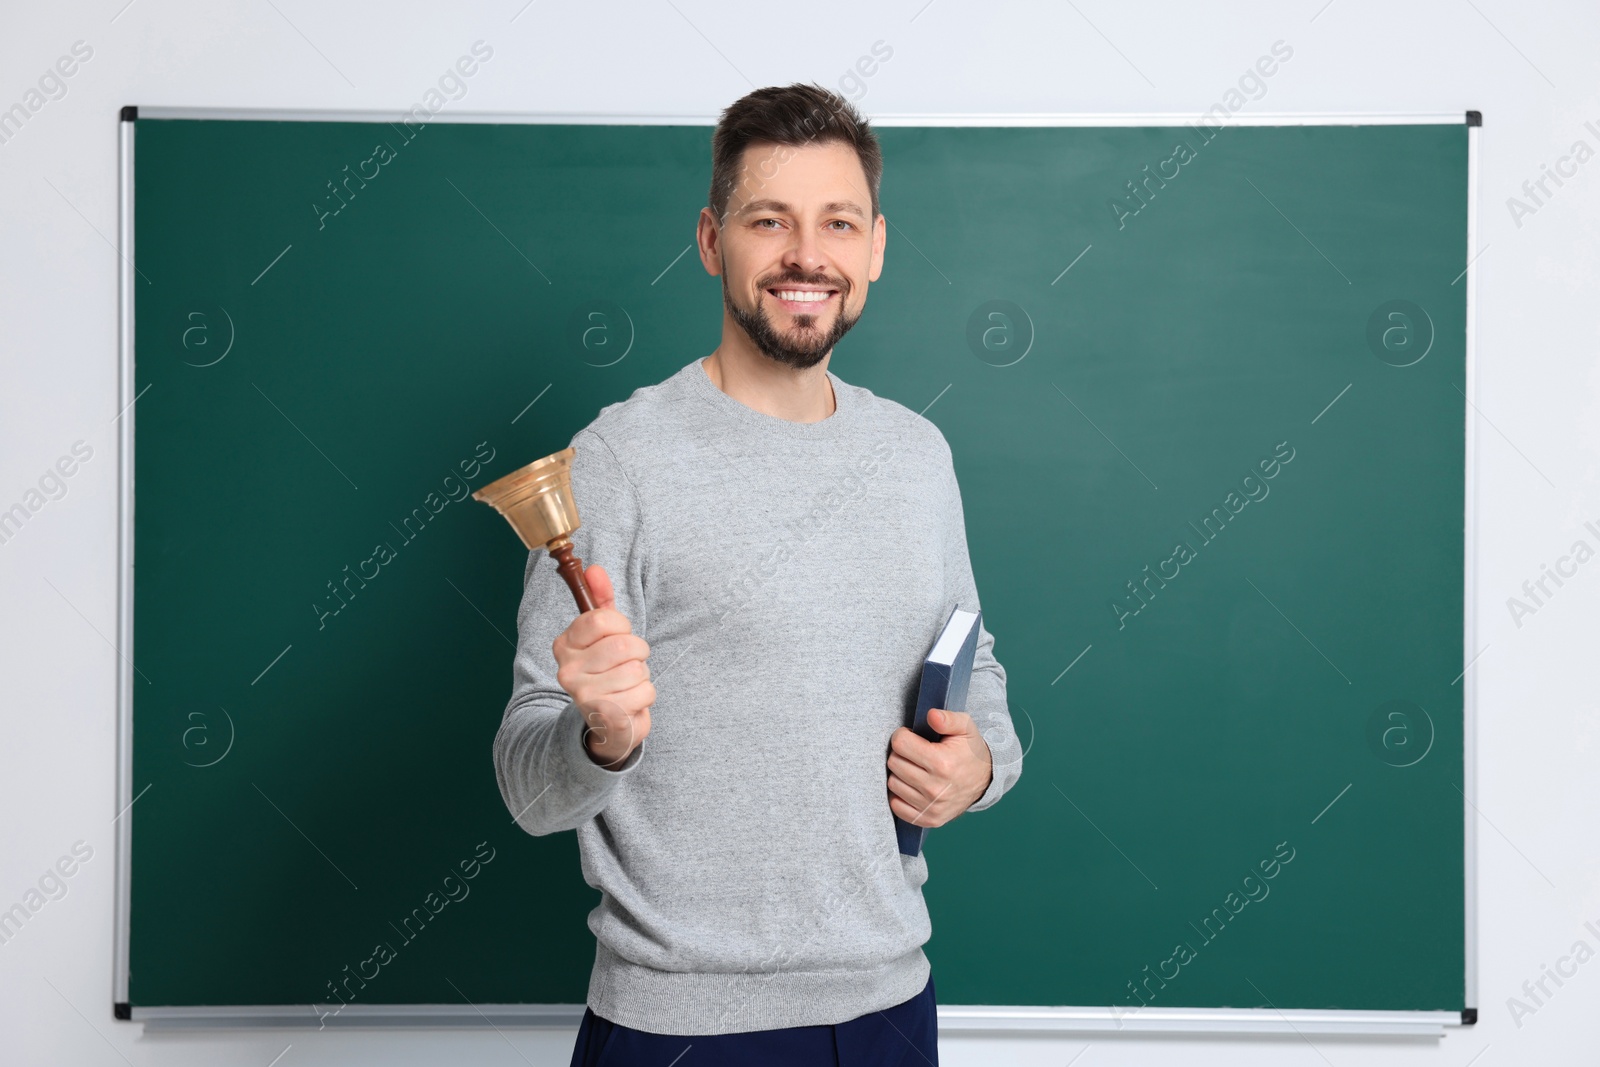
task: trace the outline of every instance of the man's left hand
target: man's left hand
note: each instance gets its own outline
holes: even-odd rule
[[[928,741],[905,726],[895,730],[891,738],[891,752],[887,759],[889,800],[892,813],[919,827],[937,827],[953,820],[984,794],[992,780],[992,756],[971,715],[936,708],[929,711],[928,724],[941,736],[938,741]]]

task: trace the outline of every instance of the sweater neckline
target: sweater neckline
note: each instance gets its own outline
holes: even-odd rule
[[[835,411],[824,419],[810,423],[798,422],[760,412],[725,393],[711,380],[704,366],[705,357],[699,357],[685,368],[691,390],[728,417],[759,432],[795,439],[808,440],[828,439],[845,430],[854,417],[856,399],[845,384],[829,369],[825,371],[831,385],[835,402]]]

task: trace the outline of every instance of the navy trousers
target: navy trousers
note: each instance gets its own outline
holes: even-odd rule
[[[718,1035],[671,1036],[638,1030],[605,1020],[586,1007],[573,1052],[570,1067],[836,1067],[938,1067],[935,989],[931,974],[923,991],[905,1002],[837,1024],[803,1026]]]

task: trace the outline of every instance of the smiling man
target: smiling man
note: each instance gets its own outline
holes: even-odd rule
[[[886,221],[877,201],[882,164],[877,138],[847,101],[817,86],[758,89],[726,109],[714,133],[711,191],[696,230],[702,264],[723,286],[722,340],[713,352],[606,409],[573,438],[572,484],[584,521],[573,537],[598,607],[572,620],[570,595],[546,552],[529,554],[511,696],[493,749],[499,789],[518,823],[533,835],[576,829],[584,878],[602,894],[587,922],[598,943],[572,1064],[669,1064],[692,1047],[687,1064],[937,1064],[934,984],[923,946],[932,932],[921,888],[929,876],[928,857],[899,854],[892,815],[929,828],[994,804],[1020,777],[1022,759],[990,633],[981,629],[966,713],[933,711],[934,743],[906,729],[924,658],[952,608],[979,609],[952,455],[939,429],[914,411],[842,380],[828,367],[836,344],[858,320],[884,263]]]

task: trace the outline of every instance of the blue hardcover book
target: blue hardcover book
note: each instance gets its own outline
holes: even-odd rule
[[[982,612],[966,611],[956,607],[952,612],[924,663],[914,714],[908,726],[917,734],[930,741],[936,741],[942,736],[928,724],[928,714],[931,708],[965,712]],[[920,855],[926,828],[908,822],[895,815],[894,820],[900,854],[911,856]]]

